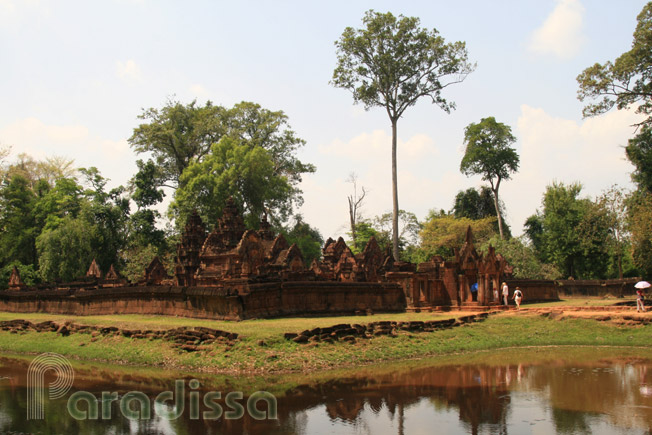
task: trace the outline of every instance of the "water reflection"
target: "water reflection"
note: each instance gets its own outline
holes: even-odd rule
[[[572,361],[552,359],[517,363],[449,364],[434,361],[379,368],[362,368],[353,373],[339,373],[333,380],[323,376],[302,382],[298,376],[257,380],[168,373],[162,376],[160,371],[119,369],[114,371],[98,366],[75,366],[75,389],[89,391],[99,398],[102,391],[125,393],[132,390],[143,391],[152,399],[161,392],[174,389],[174,379],[183,378],[187,381],[197,376],[203,386],[202,395],[209,391],[222,391],[222,400],[227,392],[242,390],[246,396],[240,401],[246,408],[247,396],[257,390],[269,390],[278,397],[278,420],[256,420],[248,416],[235,420],[192,420],[186,410],[178,420],[167,421],[154,413],[148,421],[131,421],[122,416],[117,402],[112,403],[110,420],[76,420],[70,417],[66,407],[67,399],[47,402],[45,420],[26,421],[27,391],[25,385],[28,360],[0,358],[0,432],[10,431],[27,433],[140,434],[154,433],[175,434],[267,433],[278,434],[362,433],[377,434],[448,433],[489,433],[493,434],[548,433],[582,434],[597,433],[652,433],[652,365],[648,359],[610,357],[599,359],[593,351],[593,358]],[[502,359],[493,355],[491,362]],[[218,401],[227,410],[224,400]]]

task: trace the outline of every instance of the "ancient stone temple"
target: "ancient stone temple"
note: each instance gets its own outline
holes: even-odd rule
[[[190,216],[182,234],[180,242],[177,247],[177,260],[175,268],[175,276],[178,286],[190,286],[195,284],[194,276],[199,266],[199,255],[206,237],[206,229],[201,219],[196,210]]]
[[[274,236],[265,216],[261,222],[259,230],[247,230],[242,217],[232,200],[229,200],[214,230],[205,236],[204,226],[196,212],[190,218],[179,245],[175,269],[177,286],[224,287],[239,293],[247,292],[249,283],[268,281],[293,281],[314,279],[314,274],[305,270],[303,256],[296,245],[289,245],[282,235]]]
[[[355,313],[391,311],[449,309],[473,305],[487,305],[494,302],[492,288],[498,288],[501,279],[510,273],[509,265],[491,247],[484,257],[475,250],[470,227],[464,244],[449,261],[438,256],[418,265],[394,261],[389,252],[383,252],[374,238],[370,239],[361,253],[355,255],[341,237],[336,241],[329,238],[322,249],[322,258],[305,267],[303,255],[296,245],[290,245],[282,234],[275,235],[264,215],[257,230],[247,229],[242,216],[233,201],[229,200],[210,234],[196,211],[190,215],[178,244],[173,276],[169,276],[165,266],[157,256],[152,260],[137,283],[127,283],[112,267],[104,276],[98,264],[93,260],[85,277],[71,283],[51,283],[33,287],[25,287],[17,273],[13,273],[8,291],[0,293],[0,310],[17,311],[44,311],[76,314],[125,313],[173,314],[194,317],[237,319],[290,315]]]

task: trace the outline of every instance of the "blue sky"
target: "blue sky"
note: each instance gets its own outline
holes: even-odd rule
[[[77,1],[0,0],[0,144],[12,146],[12,157],[24,151],[38,158],[55,155],[73,158],[78,166],[97,166],[115,185],[126,183],[135,171],[136,156],[126,144],[142,108],[161,107],[170,95],[186,103],[195,99],[230,106],[240,101],[254,101],[271,110],[283,110],[296,133],[308,142],[299,157],[317,166],[317,173],[303,178],[304,206],[298,211],[326,237],[344,235],[348,221],[346,196],[353,190],[347,179],[352,171],[369,192],[362,214],[369,218],[391,210],[390,125],[384,110],[355,107],[349,92],[329,85],[335,62],[334,42],[347,26],[359,27],[366,9],[420,17],[422,26],[437,29],[447,41],[465,40],[471,61],[477,62],[477,69],[463,83],[447,88],[444,95],[458,105],[449,116],[425,100],[408,110],[399,122],[399,204],[424,219],[429,209],[450,209],[457,191],[483,184],[479,177],[468,178],[459,173],[464,127],[489,115],[511,126],[518,140],[515,146],[521,157],[521,171],[500,188],[514,232],[520,235],[525,218],[535,212],[545,188],[552,180],[584,183],[584,194],[594,196],[615,183],[630,188],[629,166],[622,148],[634,132],[630,125],[638,119],[631,112],[619,111],[583,121],[575,77],[587,66],[613,59],[630,48],[636,17],[646,2],[637,0],[611,1],[566,0],[474,1],[346,1],[313,2],[299,1],[189,1],[119,0],[99,2]]]

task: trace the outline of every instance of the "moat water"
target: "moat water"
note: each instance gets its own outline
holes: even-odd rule
[[[165,371],[160,369],[120,367],[72,362],[74,381],[71,389],[60,399],[48,399],[50,389],[44,388],[43,401],[35,400],[35,380],[28,381],[29,365],[35,357],[0,356],[0,433],[81,434],[220,434],[224,433],[275,434],[542,434],[652,434],[652,361],[649,354],[630,349],[544,348],[471,354],[462,356],[415,361],[336,372],[278,376],[222,376]],[[125,399],[137,397],[152,404],[148,418],[126,418],[125,413],[138,412],[142,404],[134,400],[122,411]],[[247,410],[248,399],[275,396],[277,420],[268,418],[273,411],[264,400],[258,400],[252,413]],[[84,396],[97,399],[99,413],[95,418],[85,402],[72,400]],[[57,378],[53,370],[46,370],[42,383],[50,386]],[[29,407],[41,406],[43,418],[28,418]],[[155,401],[166,390],[168,400]],[[269,395],[251,395],[257,391],[267,391]],[[77,419],[70,415],[72,401]]]

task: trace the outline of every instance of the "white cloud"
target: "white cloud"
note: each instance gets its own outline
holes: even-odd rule
[[[390,154],[391,146],[391,137],[385,130],[375,130],[371,133],[363,133],[353,138],[346,142],[338,139],[327,145],[320,146],[319,149],[322,154],[349,158],[357,160],[367,160],[381,154],[383,157]],[[399,158],[412,158],[416,159],[430,156],[434,156],[438,154],[438,149],[434,144],[434,140],[425,134],[417,134],[405,141],[398,139],[398,150]]]
[[[203,85],[199,84],[194,84],[190,86],[189,90],[193,97],[198,98],[209,98],[210,94],[209,92]]]
[[[566,60],[577,54],[584,43],[586,39],[582,32],[583,22],[584,8],[579,0],[557,0],[557,5],[540,28],[536,29],[533,33],[528,47],[530,51],[540,54],[550,54]]]
[[[126,139],[114,140],[93,135],[85,125],[61,125],[47,124],[37,118],[29,117],[0,128],[0,143],[11,146],[12,155],[9,160],[21,153],[25,153],[40,160],[54,155],[74,159],[76,167],[85,167],[96,166],[102,171],[102,175],[110,179],[116,184],[125,183],[135,171],[135,158]]]
[[[300,211],[308,222],[320,229],[324,238],[345,236],[348,229],[348,209],[347,196],[352,194],[354,186],[346,181],[350,172],[354,171],[358,177],[358,190],[363,185],[367,191],[362,210],[362,216],[369,219],[392,210],[391,190],[391,136],[383,130],[377,130],[370,133],[362,133],[346,141],[336,140],[329,144],[318,147],[321,156],[316,174],[305,176],[301,186],[304,193],[304,204]],[[429,209],[434,207],[450,209],[450,197],[471,182],[455,170],[442,172],[437,170],[440,154],[432,139],[425,134],[417,134],[404,141],[399,139],[398,150],[398,184],[400,208],[415,213],[418,218],[423,218]]]
[[[517,234],[521,232],[524,221],[540,207],[542,195],[546,187],[554,181],[566,183],[579,182],[583,185],[582,195],[594,197],[613,184],[624,186],[631,186],[629,175],[633,168],[626,159],[623,147],[633,134],[632,124],[636,122],[638,117],[630,111],[613,111],[600,117],[587,119],[581,122],[555,117],[547,113],[543,109],[522,105],[516,131],[521,162],[519,172],[510,180],[501,185],[501,196],[506,205],[510,223]]]
[[[89,133],[86,127],[79,125],[68,125],[64,126],[54,125],[47,125],[38,119],[30,117],[18,121],[0,130],[0,139],[5,143],[12,145],[15,150],[23,148],[35,152],[47,144],[54,147],[67,147],[76,145],[88,138]]]
[[[25,0],[21,1],[11,0],[0,0],[0,27],[5,27],[12,30],[18,30],[28,15],[31,21],[39,19],[44,16],[50,15],[49,6],[47,3],[37,0]]]
[[[140,68],[134,60],[130,59],[124,62],[122,61],[116,61],[116,75],[121,79],[125,81],[132,81],[138,82],[142,81],[142,73]]]

